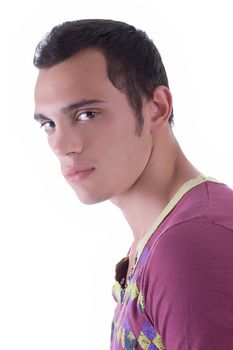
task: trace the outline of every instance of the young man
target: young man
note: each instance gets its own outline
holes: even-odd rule
[[[233,191],[215,179],[206,177],[190,163],[182,151],[172,131],[173,121],[172,99],[165,70],[159,52],[145,33],[125,23],[108,20],[81,20],[62,24],[54,28],[37,47],[33,63],[39,70],[35,91],[35,118],[48,135],[49,145],[59,159],[63,175],[83,203],[92,204],[108,200],[119,207],[132,229],[134,240],[128,255],[116,266],[116,281],[113,291],[117,304],[112,326],[111,349],[121,349],[212,350],[233,348]]]

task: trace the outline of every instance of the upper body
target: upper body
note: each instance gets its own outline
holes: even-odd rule
[[[35,91],[35,118],[46,131],[49,144],[60,162],[62,173],[81,201],[87,205],[109,200],[120,208],[131,228],[134,237],[129,256],[128,276],[134,261],[137,246],[153,223],[183,184],[201,174],[185,156],[172,130],[173,122],[172,98],[165,69],[160,54],[155,46],[145,33],[121,22],[106,20],[80,20],[80,21],[68,22],[54,28],[37,47],[34,62],[39,71]],[[211,317],[209,323],[215,322]]]
[[[111,349],[165,349],[169,350],[210,349],[231,349],[233,342],[233,277],[232,273],[233,261],[233,191],[223,184],[215,182],[216,180],[200,176],[188,182],[179,190],[166,207],[139,244],[137,251],[137,257],[130,280],[125,286],[125,266],[129,262],[125,258],[116,266],[116,282],[113,289],[113,294],[117,303],[112,330]]]

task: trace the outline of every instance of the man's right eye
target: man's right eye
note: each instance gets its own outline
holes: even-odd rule
[[[46,131],[48,131],[54,128],[55,127],[55,123],[52,121],[45,121],[41,123],[40,127]]]

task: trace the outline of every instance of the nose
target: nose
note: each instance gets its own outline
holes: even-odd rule
[[[83,149],[83,145],[82,138],[78,129],[70,127],[66,127],[62,126],[64,127],[56,127],[56,130],[52,133],[54,134],[50,135],[49,142],[51,148],[55,154],[59,157],[63,157],[68,155],[71,154],[81,153]]]

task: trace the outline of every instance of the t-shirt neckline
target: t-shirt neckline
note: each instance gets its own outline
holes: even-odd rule
[[[143,237],[138,244],[134,261],[134,266],[133,264],[132,270],[130,274],[130,279],[131,279],[133,275],[140,257],[143,251],[145,246],[152,235],[161,223],[165,218],[172,210],[185,194],[190,190],[198,185],[203,183],[207,181],[219,183],[221,182],[219,181],[213,177],[207,176],[201,174],[197,176],[197,177],[190,180],[183,184],[173,197],[172,197],[168,203],[156,219],[152,225]]]

